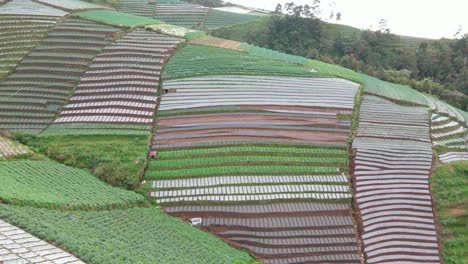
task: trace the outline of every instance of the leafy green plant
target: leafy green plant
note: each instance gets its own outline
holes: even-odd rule
[[[156,263],[167,264],[190,263],[203,263],[230,264],[235,262],[240,263],[252,263],[254,259],[245,252],[239,251],[229,246],[221,240],[210,234],[191,227],[187,224],[175,218],[165,215],[163,211],[155,207],[93,212],[85,212],[81,211],[65,212],[46,209],[0,205],[0,218],[24,229],[38,237],[57,244],[76,255],[87,263],[111,264]]]
[[[121,207],[126,207],[145,203],[145,198],[135,193],[107,185],[86,171],[72,168],[66,166],[52,161],[2,161],[0,164],[0,199],[9,204],[24,205],[49,208],[74,209],[93,209]]]

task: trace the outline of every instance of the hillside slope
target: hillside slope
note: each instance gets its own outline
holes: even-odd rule
[[[467,113],[409,87],[390,83],[338,66],[234,41],[211,37],[202,32],[163,23],[155,19],[104,9],[87,11],[76,1],[77,9],[63,6],[63,2],[47,0],[48,5],[23,15],[30,19],[48,17],[51,7],[61,18],[39,36],[39,40],[26,50],[13,71],[0,80],[0,101],[4,102],[0,116],[0,128],[12,131],[33,150],[65,164],[89,170],[82,171],[59,164],[42,156],[26,155],[0,162],[10,188],[0,189],[0,219],[20,227],[41,239],[55,243],[89,263],[252,263],[254,258],[267,263],[380,263],[384,262],[441,263],[440,227],[429,186],[429,179],[439,157],[442,162],[468,158],[467,143]],[[1,18],[11,22],[26,0],[14,0],[0,7]],[[92,173],[109,183],[137,191],[147,197],[108,186],[95,178]],[[154,5],[174,5],[185,13],[184,4],[178,1],[157,1]],[[189,24],[196,23],[198,12],[192,16],[181,15]],[[9,38],[22,34],[15,31]]]

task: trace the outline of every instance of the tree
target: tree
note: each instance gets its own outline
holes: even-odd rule
[[[274,12],[272,13],[278,15],[284,14],[283,13],[283,8],[281,4],[279,2],[276,7]]]

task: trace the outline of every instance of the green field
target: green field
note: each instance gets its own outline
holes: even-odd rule
[[[53,159],[69,166],[88,170],[106,182],[112,185],[129,189],[134,189],[138,184],[143,174],[146,164],[146,158],[148,151],[149,135],[142,136],[132,135],[98,136],[74,135],[52,136],[43,137],[20,135],[18,137],[19,141],[28,146],[36,152],[46,155]]]
[[[86,171],[72,168],[52,161],[5,161],[0,163],[0,198],[4,202],[9,204],[24,205],[49,208],[74,209],[96,209],[131,206],[140,203],[144,203],[144,197],[132,192],[107,185]]]
[[[398,102],[405,103],[421,105],[428,105],[427,99],[426,99],[423,94],[407,86],[392,83],[380,80],[376,78],[363,74],[361,74],[362,79],[364,82],[364,91],[372,94],[381,96],[391,100],[394,100]]]
[[[468,256],[466,250],[468,246],[468,228],[467,230],[468,216],[467,212],[468,204],[468,161],[454,162],[442,166],[437,169],[431,180],[431,189],[435,200],[440,222],[442,226],[443,248],[443,256],[446,264],[463,264],[468,263]]]
[[[157,24],[161,21],[153,19],[134,15],[115,11],[111,10],[96,10],[94,11],[90,11],[82,12],[74,14],[75,15],[82,18],[95,21],[114,26],[128,27],[132,28],[145,25]]]
[[[0,205],[0,218],[22,228],[38,237],[55,243],[72,252],[87,263],[112,264],[155,263],[165,264],[192,263],[211,263],[215,264],[252,263],[253,259],[245,252],[238,251],[212,235],[192,227],[175,218],[166,216],[161,210],[155,207],[93,212],[74,211],[70,212],[64,212],[46,209]]]
[[[322,75],[312,72],[304,66],[250,55],[246,53],[230,50],[220,48],[197,45],[189,45],[176,53],[167,64],[162,78],[169,79],[198,76],[213,75],[270,75],[295,76],[301,76],[318,77]]]
[[[348,160],[348,155],[340,150],[326,149],[305,149],[243,146],[245,147],[236,147],[180,150],[170,151],[162,151],[160,155],[161,159],[150,161],[148,170],[144,177],[147,179],[160,179],[183,178],[217,176],[262,175],[297,175],[334,174],[338,173],[338,169],[341,171],[346,171]]]

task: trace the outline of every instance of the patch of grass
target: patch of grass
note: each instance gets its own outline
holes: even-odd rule
[[[180,220],[166,215],[160,209],[155,207],[93,212],[85,212],[81,211],[65,212],[46,209],[0,205],[0,218],[31,233],[40,238],[58,244],[88,263],[110,264],[157,263],[171,264],[184,263],[217,263],[221,264],[244,263],[253,263],[253,258],[244,252],[234,249],[221,240],[210,234],[191,227]]]
[[[36,152],[41,153],[55,160],[72,167],[86,169],[93,173],[104,181],[112,185],[129,189],[136,188],[144,172],[147,163],[146,158],[148,150],[149,135],[143,136],[127,136],[123,135],[119,136],[75,136],[71,135],[42,137],[26,135],[18,135],[17,138],[20,142],[28,146]]]
[[[462,161],[460,162],[453,162],[438,168],[431,179],[431,188],[439,215],[440,222],[443,229],[442,233],[443,237],[443,257],[446,264],[461,264],[468,263],[468,256],[466,252],[468,245],[468,227],[467,229],[468,217],[467,211],[468,205],[468,161]]]
[[[52,161],[5,161],[0,163],[0,198],[5,203],[25,206],[29,206],[49,208],[72,209],[108,209],[116,207],[126,207],[145,203],[144,197],[132,192],[107,185],[86,171],[72,168]]]

